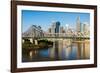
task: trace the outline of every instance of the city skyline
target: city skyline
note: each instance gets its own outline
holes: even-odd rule
[[[46,11],[38,11],[26,10],[22,10],[22,28],[23,26],[22,32],[25,32],[31,25],[35,25],[43,27],[42,28],[42,30],[47,31],[50,26],[51,26],[53,22],[59,21],[60,22],[62,27],[69,26],[75,27],[76,25],[77,16],[78,17],[80,17],[80,22],[84,23],[87,22],[85,23],[90,24],[90,14],[88,13],[83,13],[69,12],[54,12],[48,11],[50,12]]]

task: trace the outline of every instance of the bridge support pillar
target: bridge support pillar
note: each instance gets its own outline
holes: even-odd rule
[[[33,39],[31,38],[29,39],[31,43],[33,43]]]
[[[30,38],[30,40],[29,38],[30,42],[36,44],[34,45],[38,45],[38,40],[36,39]]]
[[[33,40],[35,41],[35,45],[38,45],[38,40]]]

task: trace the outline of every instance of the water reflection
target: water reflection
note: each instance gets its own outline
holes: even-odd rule
[[[49,48],[43,48],[39,50],[33,50],[28,52],[28,55],[23,55],[22,61],[25,62],[30,62],[33,61],[31,62],[36,61],[48,61],[63,60],[72,60],[85,59],[89,59],[90,57],[90,45],[89,40],[76,41],[72,42],[71,43],[70,39],[65,39],[67,40],[63,39],[65,40],[53,40],[53,47]]]

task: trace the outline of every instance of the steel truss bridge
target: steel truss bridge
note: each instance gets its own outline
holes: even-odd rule
[[[36,36],[25,36],[21,38],[27,38],[40,39],[53,39],[51,38],[56,39],[90,39],[90,37],[86,35],[80,34],[75,35],[77,34],[70,34],[58,33],[47,33],[49,34],[45,34],[42,36],[34,37]]]

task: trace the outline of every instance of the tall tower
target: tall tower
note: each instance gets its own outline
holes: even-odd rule
[[[85,23],[83,25],[83,32],[86,32],[87,31],[87,27]]]
[[[81,28],[80,17],[78,15],[76,22],[76,30],[77,32],[81,32]]]
[[[53,22],[52,25],[52,33],[59,33],[60,27],[60,22]]]

